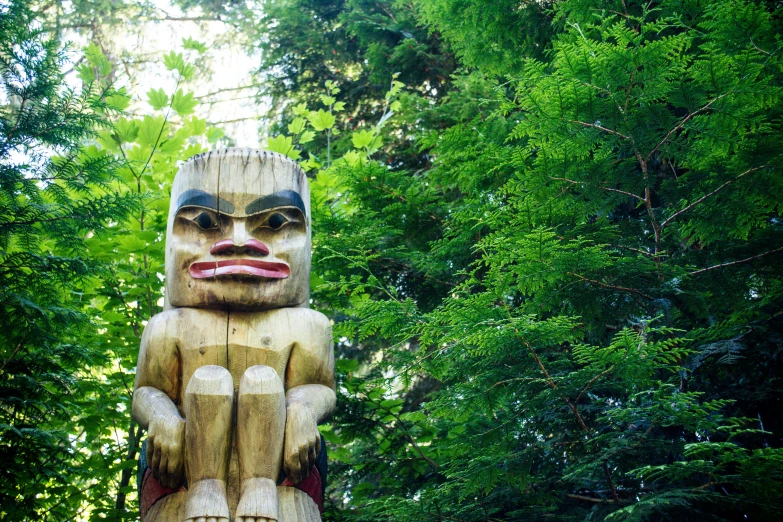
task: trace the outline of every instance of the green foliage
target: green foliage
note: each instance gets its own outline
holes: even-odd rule
[[[421,19],[430,25],[432,31],[437,31],[453,46],[463,65],[480,68],[484,73],[497,75],[518,73],[526,57],[543,58],[551,34],[551,9],[556,2],[551,1],[475,0],[416,0],[415,4],[421,10]]]
[[[350,133],[352,150],[313,181],[315,305],[332,313],[339,342],[340,412],[323,433],[333,445],[330,520],[515,520],[544,518],[613,520],[770,519],[779,511],[783,482],[776,471],[764,483],[752,469],[777,469],[782,428],[771,405],[780,395],[779,203],[781,199],[780,112],[780,48],[774,18],[764,5],[717,1],[705,5],[563,2],[552,14],[554,36],[546,54],[495,38],[489,27],[513,27],[515,18],[492,17],[488,4],[476,18],[448,16],[447,2],[417,2],[429,21],[452,41],[467,64],[480,66],[480,72],[457,76],[447,98],[426,117],[402,112],[376,134],[365,128]],[[419,141],[432,163],[422,171],[353,157],[406,123],[416,117]],[[488,76],[500,72],[517,74],[502,83]],[[466,27],[486,28],[469,41]],[[485,42],[496,42],[500,53],[488,53]],[[307,123],[294,120],[292,133]]]
[[[119,113],[132,101],[124,89],[114,89],[108,82],[112,64],[96,45],[88,45],[77,68],[82,90],[67,89],[61,70],[65,57],[58,42],[39,29],[35,17],[19,3],[13,3],[0,19],[3,90],[0,143],[2,167],[2,222],[0,226],[4,272],[3,281],[2,395],[0,443],[4,466],[0,500],[0,513],[9,520],[137,519],[135,475],[142,430],[129,419],[134,372],[140,336],[146,321],[162,307],[164,241],[169,190],[178,162],[204,150],[204,144],[216,142],[223,134],[192,114],[198,101],[183,86],[194,69],[182,53],[169,53],[163,57],[167,67],[176,74],[173,93],[159,87],[146,93],[152,110],[129,119]],[[184,47],[203,53],[203,47],[185,40]]]
[[[81,309],[86,293],[106,271],[106,267],[90,256],[84,238],[106,239],[110,225],[138,208],[138,199],[129,194],[117,194],[119,164],[93,147],[82,145],[108,126],[108,119],[122,104],[125,94],[84,73],[80,91],[67,87],[61,70],[66,58],[58,43],[37,27],[24,2],[11,2],[0,5],[0,171],[0,263],[2,267],[0,338],[0,457],[3,463],[0,482],[0,513],[10,520],[71,519],[88,497],[84,488],[94,483],[93,467],[95,455],[86,455],[78,449],[84,441],[84,399],[92,385],[78,378],[81,373],[110,363],[104,352],[96,348],[95,325]],[[87,57],[97,74],[106,74],[106,62],[94,59],[94,48],[87,48]]]
[[[777,3],[745,0],[501,2],[463,0],[304,2],[300,0],[238,3],[220,0],[179,0],[236,24],[247,44],[262,51],[262,68],[277,75],[261,91],[272,96],[275,126],[266,146],[300,161],[311,179],[313,235],[312,305],[334,319],[339,398],[337,415],[320,429],[329,445],[330,470],[325,519],[334,521],[487,520],[773,520],[782,508],[780,395],[783,344],[780,217],[783,198],[781,146],[781,19]],[[180,79],[174,89],[154,89],[144,95],[153,110],[102,128],[90,146],[78,148],[86,134],[75,133],[70,144],[123,180],[111,194],[141,202],[128,222],[98,220],[64,244],[65,223],[41,221],[29,233],[51,253],[86,252],[102,271],[81,279],[73,267],[51,293],[20,293],[51,315],[94,327],[66,332],[25,364],[55,360],[72,403],[50,401],[55,385],[43,379],[11,380],[39,413],[38,422],[13,436],[77,442],[60,446],[70,459],[51,460],[30,500],[38,511],[58,506],[50,518],[67,518],[91,498],[90,517],[133,518],[132,467],[142,433],[128,419],[130,384],[140,330],[161,304],[161,272],[168,187],[178,162],[220,139],[221,131],[192,116],[196,100],[184,83],[197,78],[189,56],[206,51],[206,44],[186,38],[183,51],[166,53],[163,64]],[[101,82],[111,65],[95,46],[77,71],[84,82]],[[101,115],[129,105],[128,93],[111,90],[93,98]],[[61,205],[111,193],[98,181],[76,199],[51,200]],[[36,289],[29,273],[20,266],[19,282]],[[53,307],[79,296],[82,307]],[[90,364],[62,359],[64,353],[79,355]],[[17,229],[8,229],[8,245],[17,241]],[[6,321],[22,317],[23,301]],[[43,195],[51,185],[28,184]],[[14,339],[2,348],[13,356]],[[79,417],[62,413],[72,404]],[[55,294],[57,301],[34,301]]]
[[[418,23],[416,7],[410,3],[394,1],[372,2],[364,0],[349,0],[336,2],[271,1],[266,3],[258,26],[259,34],[269,36],[256,39],[261,47],[264,70],[273,69],[281,71],[284,80],[268,83],[268,93],[281,102],[293,98],[314,105],[323,80],[334,82],[344,93],[340,100],[359,119],[377,117],[377,99],[382,96],[389,76],[395,72],[400,72],[400,81],[436,96],[454,67],[453,60],[441,50],[439,40],[429,35]]]
[[[427,159],[417,153],[411,130],[416,124],[417,114],[448,93],[451,75],[457,64],[437,34],[432,34],[422,25],[416,3],[396,0],[317,0],[275,0],[238,3],[226,0],[176,0],[179,5],[200,8],[203,12],[216,15],[240,28],[237,38],[247,42],[247,46],[260,54],[261,64],[256,72],[260,86],[259,94],[271,100],[271,110],[264,110],[264,132],[274,135],[286,132],[287,126],[296,116],[291,107],[302,103],[316,112],[326,104],[323,97],[334,97],[337,101],[331,112],[345,111],[345,118],[339,119],[335,128],[343,136],[333,140],[326,134],[316,136],[306,151],[314,153],[335,149],[339,155],[351,150],[350,132],[379,120],[386,111],[384,100],[389,78],[396,73],[400,82],[408,86],[410,118],[395,119],[392,124],[401,126],[400,133],[390,133],[384,153],[394,155],[393,161],[423,166]],[[323,92],[324,82],[332,84],[341,94],[337,96]]]
[[[326,81],[325,86],[326,94],[320,95],[321,104],[327,105],[327,109],[309,110],[304,103],[298,104],[292,109],[296,116],[287,127],[292,136],[279,135],[268,139],[265,146],[267,150],[283,154],[297,161],[302,157],[301,151],[295,147],[309,144],[319,133],[326,136],[326,158],[309,149],[309,157],[300,164],[306,170],[332,167],[332,139],[341,133],[336,127],[337,121],[335,114],[343,110],[344,104],[333,97],[341,91],[332,81]],[[399,101],[395,99],[404,85],[393,78],[389,91],[385,95],[384,111],[374,128],[361,130],[354,132],[351,141],[355,150],[346,151],[336,164],[345,163],[356,168],[361,165],[373,154],[378,151],[382,143],[381,131],[393,114],[393,107],[399,107]],[[327,170],[322,177],[330,177]]]

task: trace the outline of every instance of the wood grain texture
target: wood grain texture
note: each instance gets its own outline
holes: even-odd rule
[[[291,487],[277,487],[278,509],[279,522],[315,522],[321,520],[318,508],[311,498],[301,491]],[[152,508],[146,517],[145,522],[178,522],[183,520],[186,492],[174,494],[163,499]]]
[[[310,253],[310,203],[306,177],[295,163],[277,154],[247,149],[225,149],[196,157],[182,166],[173,184],[166,253],[167,310],[151,318],[142,336],[133,401],[133,417],[148,430],[148,459],[154,476],[165,486],[175,488],[187,481],[188,491],[167,496],[152,507],[143,522],[219,522],[320,521],[317,505],[307,495],[293,488],[275,486],[283,470],[295,484],[306,477],[321,447],[317,424],[330,415],[336,405],[331,323],[324,315],[306,308],[309,289]]]
[[[247,149],[235,148],[215,151],[196,156],[181,167],[173,183],[167,230],[166,263],[167,300],[171,307],[223,308],[253,310],[286,306],[297,306],[305,302],[309,294],[309,282],[311,239],[309,188],[305,174],[296,163],[276,153]],[[237,280],[228,283],[217,278],[193,279],[187,271],[194,262],[218,262],[225,257],[209,253],[210,247],[220,240],[231,239],[239,248],[252,238],[260,241],[270,249],[264,261],[288,264],[291,271],[288,278],[258,282]],[[296,224],[289,224],[277,231],[262,227],[271,212],[247,215],[247,206],[259,199],[282,191],[295,191],[304,203],[305,213]],[[193,189],[216,197],[216,208],[194,205],[178,208],[181,195]],[[217,221],[214,229],[202,230],[194,220],[203,213],[209,214]],[[226,206],[224,202],[232,204],[233,211],[230,215]]]

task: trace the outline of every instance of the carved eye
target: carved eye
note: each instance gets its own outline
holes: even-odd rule
[[[217,223],[214,217],[210,213],[206,212],[202,212],[195,218],[195,222],[197,223],[199,227],[205,230],[213,229],[217,227]]]
[[[280,213],[273,213],[267,221],[267,225],[274,230],[278,230],[279,229],[288,222],[288,219]]]

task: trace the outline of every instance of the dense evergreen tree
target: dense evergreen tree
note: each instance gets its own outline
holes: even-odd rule
[[[106,117],[125,97],[98,82],[85,84],[79,91],[66,86],[61,70],[65,57],[59,43],[43,33],[22,1],[0,3],[0,246],[2,272],[0,328],[0,456],[0,513],[10,519],[68,518],[76,513],[63,499],[83,496],[81,489],[94,480],[84,462],[88,457],[75,449],[73,442],[83,436],[77,426],[83,389],[75,376],[87,368],[108,363],[101,352],[95,350],[94,327],[81,309],[81,295],[103,268],[87,256],[83,239],[89,234],[100,238],[108,223],[122,219],[135,205],[133,198],[116,195],[115,162],[82,145],[106,124]]]
[[[504,42],[517,18],[495,16],[488,2],[421,2],[416,3],[475,70],[458,76],[446,100],[417,118],[419,142],[433,162],[430,169],[415,171],[373,164],[337,166],[317,174],[314,194],[323,196],[315,219],[317,272],[327,282],[316,290],[316,304],[331,309],[339,320],[344,376],[341,412],[328,434],[336,443],[333,519],[380,520],[509,520],[552,517],[669,520],[713,518],[768,520],[780,509],[780,428],[774,411],[780,399],[780,270],[779,203],[781,199],[779,21],[766,4],[715,1],[710,3],[562,2],[549,14],[554,35],[542,54],[535,45],[515,43],[516,61],[471,50]],[[483,16],[459,18],[454,9]],[[494,74],[512,74],[500,84]]]

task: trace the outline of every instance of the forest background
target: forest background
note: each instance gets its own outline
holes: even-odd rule
[[[162,306],[164,236],[170,184],[179,163],[206,149],[256,142],[300,161],[311,179],[314,215],[312,306],[334,320],[339,411],[323,429],[330,461],[325,521],[676,520],[776,520],[783,509],[783,419],[780,415],[783,355],[783,176],[781,3],[773,0],[406,0],[175,0],[167,8],[143,0],[47,1],[0,0],[0,461],[0,518],[10,520],[137,520],[136,463],[144,433],[129,417],[136,354],[143,326]],[[222,24],[220,40],[189,38],[160,54],[120,49],[113,43],[148,23]],[[256,61],[248,84],[200,95],[221,45],[239,46]],[[226,93],[243,101],[253,134],[203,110]],[[138,75],[152,66],[164,71],[159,84],[140,92]]]

